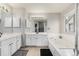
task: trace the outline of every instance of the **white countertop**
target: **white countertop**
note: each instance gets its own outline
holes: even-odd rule
[[[36,34],[38,33],[32,32],[25,32],[25,34]],[[38,34],[38,35],[41,34],[43,35],[44,33],[44,35],[48,33],[46,32],[41,32],[39,33]]]
[[[2,34],[2,36],[0,37],[0,41],[1,41],[14,37],[21,35],[21,33],[6,33]]]

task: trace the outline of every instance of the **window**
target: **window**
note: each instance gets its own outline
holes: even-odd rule
[[[75,32],[75,14],[71,16],[67,19],[65,19],[65,31],[68,32]]]

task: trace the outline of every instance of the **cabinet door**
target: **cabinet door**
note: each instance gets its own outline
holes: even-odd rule
[[[29,19],[27,19],[26,22],[26,26],[29,27],[30,27],[30,23],[31,24]]]
[[[21,36],[18,36],[19,43],[18,41],[19,45],[19,49],[21,46]]]
[[[41,38],[41,42],[43,44],[41,45],[48,46],[48,40],[47,35],[43,35]]]
[[[5,17],[4,23],[4,27],[12,27],[12,20],[11,16],[7,16],[9,17]]]
[[[7,45],[3,45],[5,46],[1,48],[1,56],[9,56],[8,47]],[[6,48],[6,49],[5,50],[5,48]]]
[[[13,48],[13,43],[10,43],[8,46],[10,54],[11,55],[12,55],[14,51]]]
[[[31,40],[31,45],[34,46],[38,46],[38,41],[37,43],[38,37],[36,35],[32,35]]]
[[[16,48],[15,39],[13,38],[9,39],[8,39],[2,42],[1,47],[2,45],[1,50],[1,55],[6,56],[11,56],[16,50]]]
[[[19,40],[17,40],[16,43],[16,48],[18,51],[19,47]]]
[[[11,49],[11,53],[12,51],[11,55],[16,52],[17,48],[16,50],[16,42],[12,42]]]
[[[10,50],[9,46],[8,41],[3,41],[1,45],[1,55],[4,56],[10,56]]]
[[[37,37],[33,35],[26,35],[26,45],[32,46],[36,46],[37,44]]]
[[[18,36],[16,42],[16,49],[18,50],[21,46],[21,38],[22,37]]]
[[[47,35],[40,35],[39,33],[38,37],[38,41],[37,41],[39,46],[47,46],[48,44]]]
[[[27,34],[26,37],[26,46],[31,45],[31,36]]]
[[[20,27],[20,17],[18,16],[13,16],[13,27]]]

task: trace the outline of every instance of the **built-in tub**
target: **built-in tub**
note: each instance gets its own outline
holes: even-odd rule
[[[74,56],[74,49],[72,48],[58,48],[55,46],[56,45],[51,42],[53,41],[49,41],[49,48],[53,55],[56,56]]]
[[[58,56],[70,56],[74,55],[74,50],[75,46],[74,42],[75,44],[75,39],[74,35],[66,34],[61,34],[63,35],[59,34],[48,33],[48,38],[49,44],[49,48],[53,55]],[[60,37],[61,35],[61,39]]]

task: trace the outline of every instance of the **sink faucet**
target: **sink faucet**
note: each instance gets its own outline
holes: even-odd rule
[[[0,38],[2,34],[2,33],[1,31],[0,34]]]

